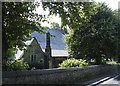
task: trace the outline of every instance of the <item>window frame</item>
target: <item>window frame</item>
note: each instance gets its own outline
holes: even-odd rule
[[[37,60],[37,54],[31,54],[30,57],[30,61],[32,62],[36,62]]]

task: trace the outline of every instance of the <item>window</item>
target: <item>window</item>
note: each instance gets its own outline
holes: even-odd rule
[[[37,58],[37,55],[35,53],[34,55],[30,55],[30,61],[32,62],[36,62]]]
[[[34,58],[32,54],[31,57],[31,62],[35,61],[32,59]]]
[[[34,61],[36,61],[36,55],[34,55]]]

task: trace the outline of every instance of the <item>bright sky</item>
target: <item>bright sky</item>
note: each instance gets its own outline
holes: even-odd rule
[[[104,2],[109,5],[107,6],[109,7],[113,10],[118,9],[118,3],[120,0],[94,0],[97,2]]]
[[[109,7],[113,10],[118,9],[118,2],[120,2],[120,0],[95,0],[93,1],[100,2],[105,2],[108,6]],[[56,16],[53,17],[48,20],[54,22],[55,22],[61,25],[61,18],[60,20],[59,16],[54,17]],[[45,11],[41,8],[43,7],[38,7],[36,10],[37,13],[46,15],[50,12],[46,11]],[[41,24],[44,26],[46,26],[50,27],[51,25],[46,22]],[[120,6],[119,5],[119,7],[120,7]]]

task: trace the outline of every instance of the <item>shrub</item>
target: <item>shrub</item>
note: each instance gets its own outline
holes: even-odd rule
[[[113,61],[106,61],[106,64],[117,64],[117,62]]]
[[[22,70],[26,70],[30,67],[29,66],[25,61],[24,63],[23,59],[18,60],[8,61],[6,63],[7,71],[11,71]]]
[[[87,60],[77,59],[72,58],[70,59],[65,60],[60,64],[58,65],[62,68],[77,67],[83,67],[88,65],[89,64],[85,61]]]

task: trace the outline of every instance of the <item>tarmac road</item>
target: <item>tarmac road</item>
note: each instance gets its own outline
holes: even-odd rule
[[[108,85],[113,86],[120,86],[120,74],[108,80],[103,82],[98,85],[95,86],[103,86],[104,84],[104,86],[108,84]]]

